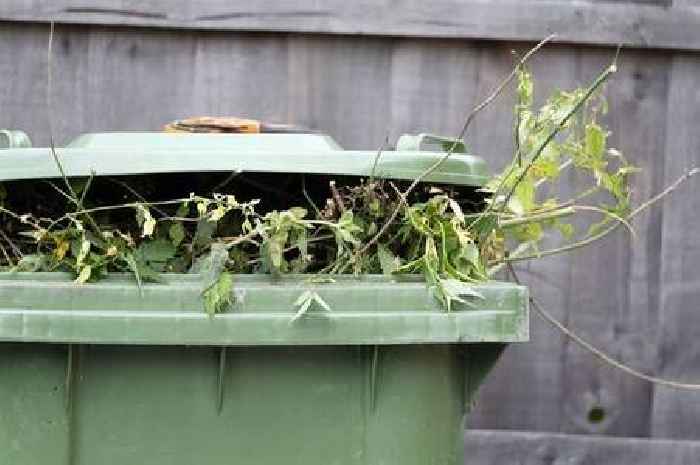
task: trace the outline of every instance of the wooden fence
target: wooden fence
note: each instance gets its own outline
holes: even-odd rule
[[[242,115],[308,125],[333,135],[345,148],[377,148],[385,138],[409,132],[456,133],[468,112],[513,65],[512,50],[523,51],[549,33],[558,33],[557,43],[547,47],[531,62],[538,97],[556,88],[569,88],[592,80],[611,60],[619,43],[624,45],[617,74],[607,87],[612,143],[644,170],[635,179],[634,201],[641,202],[700,161],[700,4],[691,0],[588,1],[544,0],[336,1],[258,1],[241,3],[218,0],[79,1],[75,0],[6,0],[0,3],[0,126],[26,129],[38,146],[49,142],[46,103],[47,20],[58,20],[54,57],[54,126],[57,139],[63,143],[86,131],[155,129],[177,117],[204,114]],[[613,356],[645,372],[679,380],[700,382],[700,257],[700,181],[693,181],[674,194],[672,200],[637,219],[638,238],[631,240],[622,230],[593,248],[523,266],[532,291],[557,317]],[[531,342],[510,348],[481,394],[469,426],[473,428],[593,435],[577,438],[546,435],[518,441],[556,450],[561,444],[588,445],[598,436],[700,440],[700,393],[679,392],[643,383],[604,366],[533,316]],[[481,114],[467,135],[468,147],[498,169],[511,157],[512,91]],[[699,456],[697,445],[682,449],[659,440],[668,454],[654,463],[691,463],[667,457]],[[498,434],[475,432],[470,440],[501,450]],[[629,439],[609,439],[609,450],[624,450]],[[639,447],[627,459],[638,461]]]

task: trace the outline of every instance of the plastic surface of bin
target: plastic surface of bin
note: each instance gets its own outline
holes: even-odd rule
[[[443,156],[429,135],[403,136],[399,150],[384,150],[377,161],[377,151],[360,151],[342,150],[330,136],[318,134],[206,134],[133,132],[88,134],[81,136],[64,148],[55,149],[68,177],[103,176],[193,172],[242,172],[297,173],[339,175],[369,176],[374,172],[377,177],[412,180]],[[15,148],[3,149],[0,145],[0,182],[24,179],[54,178],[60,176],[49,148]],[[427,182],[476,186],[481,186],[487,179],[486,164],[481,158],[456,151],[426,178]],[[448,147],[449,142],[444,142],[442,149]]]
[[[130,276],[114,275],[93,285],[75,285],[69,275],[58,273],[0,273],[0,464],[125,465],[249,464],[324,465],[462,465],[464,417],[476,389],[507,343],[528,340],[527,289],[508,283],[492,283],[474,286],[483,296],[446,314],[420,279],[340,276],[332,283],[313,283],[305,276],[244,275],[235,277],[235,303],[229,311],[210,318],[202,311],[200,279],[197,275],[164,275],[162,283],[144,285],[140,292]],[[116,168],[105,149],[59,150],[71,177],[93,170],[99,176]],[[6,176],[3,163],[28,155],[39,178],[51,175],[51,165],[39,160],[49,153],[10,149],[0,152],[0,174],[8,179],[32,178],[23,167]],[[149,156],[128,171],[146,174],[151,166],[176,166],[175,161],[161,163],[171,149],[109,148],[134,160]],[[294,322],[294,302],[304,290],[314,290],[331,306],[331,313],[316,309]],[[282,153],[252,148],[233,157],[243,170],[256,171]],[[348,174],[327,160],[328,150],[309,146],[299,151],[331,173]],[[482,162],[472,156],[458,176],[476,186]],[[420,153],[420,139],[414,153],[401,152],[419,165],[435,161],[442,153]],[[210,162],[225,159],[221,148],[198,152]],[[195,157],[185,157],[183,169],[198,171],[205,165]],[[340,164],[356,175],[365,168]],[[377,153],[367,153],[356,160],[373,161]],[[442,179],[457,179],[457,175],[441,171]],[[287,171],[297,164],[285,163]]]

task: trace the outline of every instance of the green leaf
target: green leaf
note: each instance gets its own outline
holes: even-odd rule
[[[565,239],[570,239],[573,237],[575,230],[574,231],[574,226],[572,224],[560,222],[555,222],[555,226],[559,231]]]
[[[137,251],[146,262],[166,262],[174,257],[177,249],[171,242],[163,238],[144,242],[140,245]]]
[[[310,307],[313,302],[313,295],[312,291],[307,290],[302,293],[296,300],[294,304],[295,307],[298,307],[298,310],[293,317],[291,323],[297,320],[306,314]]]
[[[319,307],[327,312],[331,312],[332,310],[330,306],[315,291],[306,290],[295,300],[294,306],[299,309],[290,321],[292,323],[304,316],[313,308],[313,304],[315,304]]]
[[[215,282],[202,293],[205,311],[211,316],[217,313],[223,312],[234,302],[233,293],[233,275],[228,272],[222,272],[218,277]]]
[[[76,258],[76,265],[79,269],[87,257],[90,251],[91,245],[90,241],[86,239],[84,234],[82,240],[74,241],[72,245],[75,245],[73,253]]]
[[[463,141],[445,141],[441,143],[441,147],[444,152],[461,153],[466,153],[466,147]]]
[[[483,295],[478,292],[472,287],[459,280],[453,279],[440,279],[438,285],[439,292],[441,293],[440,298],[449,313],[452,308],[452,302],[458,302],[470,306],[474,305],[465,299],[469,298],[476,298],[484,301]]]
[[[79,284],[83,284],[87,282],[90,278],[92,273],[92,267],[89,265],[85,265],[80,271],[77,278],[76,278],[75,282]]]
[[[136,205],[137,215],[136,213],[138,225],[142,227],[142,237],[149,237],[153,235],[156,225],[156,221],[152,216],[149,209],[145,206],[141,204]]]
[[[607,134],[599,125],[594,122],[590,122],[585,129],[585,137],[584,141],[585,145],[585,149],[588,156],[595,160],[600,160],[605,156]]]
[[[478,268],[481,266],[481,262],[479,249],[475,243],[471,242],[462,246],[450,255],[451,260],[460,271],[464,272],[468,272],[470,268]]]
[[[202,278],[202,288],[205,290],[214,285],[223,271],[227,262],[229,257],[228,253],[228,249],[225,244],[219,243],[213,243],[208,254],[203,257],[200,273]]]
[[[130,252],[125,252],[122,258],[133,273],[139,287],[140,288],[143,281],[156,282],[160,282],[160,276],[157,271],[150,267],[142,258],[139,254],[134,254]]]
[[[210,244],[212,241],[213,236],[217,228],[217,224],[209,221],[205,218],[206,219],[200,219],[197,223],[197,227],[195,232],[194,243],[195,247],[203,248]]]
[[[318,304],[322,309],[328,312],[332,312],[331,308],[327,303],[318,293],[314,292],[314,302]]]
[[[185,230],[183,224],[179,222],[174,222],[170,227],[168,233],[170,239],[172,243],[175,247],[179,246],[185,238]]]
[[[517,91],[519,106],[524,107],[528,107],[532,105],[534,90],[534,86],[531,74],[525,69],[521,68],[518,73],[518,82]]]
[[[522,209],[522,213],[518,212],[513,212],[520,215],[521,215],[530,211],[535,207],[535,188],[533,180],[528,175],[516,186],[513,198],[517,199]],[[510,208],[513,205],[509,205]]]
[[[463,224],[465,221],[465,217],[461,207],[460,206],[456,201],[451,198],[448,198],[448,202],[450,207],[454,214],[455,218],[458,222]]]
[[[131,270],[137,282],[137,285],[140,289],[142,285],[141,273],[140,272],[139,267],[132,253],[124,253],[123,259]]]
[[[397,272],[401,265],[400,259],[391,252],[386,246],[382,244],[378,244],[377,249],[378,257],[382,271],[386,275],[391,275],[396,272]]]
[[[286,242],[286,235],[277,235],[270,238],[267,242],[267,247],[270,260],[271,267],[274,272],[278,272],[281,270],[283,261],[284,246]]]
[[[288,210],[293,216],[296,220],[300,220],[306,217],[307,213],[308,213],[307,209],[300,207],[293,207]]]

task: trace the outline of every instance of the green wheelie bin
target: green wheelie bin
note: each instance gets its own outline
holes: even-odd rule
[[[0,464],[111,465],[279,465],[455,465],[464,463],[463,428],[475,392],[507,343],[528,340],[527,289],[510,283],[492,282],[475,286],[483,298],[447,313],[427,289],[421,277],[339,276],[331,282],[315,282],[306,275],[236,275],[231,309],[211,317],[202,311],[200,277],[196,274],[163,274],[160,283],[144,283],[139,289],[130,275],[115,273],[98,282],[79,285],[66,273],[0,272]],[[67,177],[98,177],[246,173],[249,177],[292,174],[365,177],[374,169],[384,178],[411,180],[444,154],[444,146],[427,136],[403,136],[395,151],[386,151],[376,165],[376,152],[345,151],[325,135],[307,134],[212,135],[208,134],[108,133],[85,135],[58,151]],[[15,137],[21,145],[0,150],[0,182],[6,185],[59,177],[49,149],[27,147],[27,138]],[[425,181],[477,188],[486,180],[485,163],[478,158],[462,153],[452,156]],[[333,311],[313,311],[294,322],[295,302],[303,291],[316,291]]]

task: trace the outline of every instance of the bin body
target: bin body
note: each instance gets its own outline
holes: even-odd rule
[[[474,286],[483,299],[468,290],[465,304],[455,304],[451,313],[444,311],[421,277],[339,276],[329,283],[315,283],[306,276],[243,275],[234,277],[234,304],[224,313],[210,317],[202,311],[202,278],[195,274],[162,276],[160,283],[137,285],[132,276],[113,274],[97,283],[76,285],[73,276],[59,273],[0,273],[0,465],[196,465],[462,465],[464,418],[474,392],[507,343],[528,340],[527,289],[510,284],[494,283]],[[411,181],[431,168],[425,182],[477,189],[488,179],[485,161],[463,152],[443,157],[451,142],[423,135],[401,139],[397,150],[384,151],[379,159],[375,151],[344,151],[327,136],[276,134],[239,135],[126,133],[85,135],[58,151],[66,177],[142,176],[217,173],[366,177]],[[25,139],[0,152],[0,182],[26,182],[59,177],[52,149],[27,147]],[[311,308],[303,317],[295,319],[299,297],[312,290],[332,309]]]
[[[381,348],[377,387],[370,384],[372,353],[360,347],[344,346],[318,347],[268,347],[228,348],[224,373],[223,404],[218,408],[218,349],[196,347],[82,346],[77,351],[70,405],[67,413],[64,396],[66,346],[4,343],[0,348],[0,410],[0,464],[147,464],[151,465],[298,464],[462,464],[463,362],[456,348],[450,345],[388,346]]]
[[[71,465],[140,463],[145,465],[294,464],[302,465],[463,464],[463,419],[474,390],[504,343],[527,338],[526,292],[523,287],[501,284],[480,287],[485,297],[478,309],[462,308],[448,314],[441,309],[421,282],[392,282],[383,277],[346,278],[332,284],[312,285],[298,276],[277,281],[265,276],[238,277],[236,304],[230,312],[210,318],[200,310],[198,279],[194,276],[171,276],[164,283],[145,285],[141,294],[127,276],[88,286],[77,286],[67,277],[56,273],[0,275],[0,355],[0,463],[23,465],[46,463]],[[332,307],[332,313],[319,310],[293,322],[295,297],[310,287]]]

